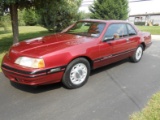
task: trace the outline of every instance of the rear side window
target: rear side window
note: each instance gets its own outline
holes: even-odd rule
[[[127,25],[129,36],[136,35],[137,34],[134,28],[129,24],[127,24]]]
[[[105,38],[111,38],[115,39],[122,38],[128,36],[128,33],[127,29],[126,24],[120,24],[122,23],[118,24],[111,24],[108,28],[105,34]]]

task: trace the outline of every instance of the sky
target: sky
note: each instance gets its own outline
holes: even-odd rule
[[[131,2],[136,0],[128,0],[129,2],[129,15],[141,14],[148,13],[160,13],[160,0],[152,0],[140,2]],[[88,7],[88,6],[92,4],[94,0],[83,0],[82,4],[80,8],[80,12],[81,11],[89,12]]]

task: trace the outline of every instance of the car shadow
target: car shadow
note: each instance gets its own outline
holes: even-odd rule
[[[58,89],[62,87],[63,87],[62,83],[58,83],[46,85],[36,86],[32,86],[20,84],[14,82],[10,82],[11,85],[17,89],[21,90],[22,91],[31,93],[36,94],[48,91]]]
[[[70,90],[66,88],[62,83],[58,83],[46,85],[38,86],[31,86],[19,84],[14,82],[10,82],[12,86],[16,88],[17,89],[27,92],[31,93],[36,94],[44,92],[53,90],[63,88],[68,90]],[[122,60],[118,62],[102,67],[91,71],[90,77],[91,76],[99,73],[110,69],[114,67],[118,66],[127,62],[129,62],[129,59],[125,59],[123,60]]]

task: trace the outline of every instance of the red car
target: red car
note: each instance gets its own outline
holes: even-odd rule
[[[140,31],[133,25],[128,22],[124,21],[110,20],[109,21],[103,20],[95,20],[89,19],[87,20],[82,20],[78,22],[59,33],[48,36],[41,37],[28,40],[14,44],[10,49],[8,53],[4,56],[1,67],[5,76],[9,78],[11,81],[16,82],[21,84],[34,85],[41,85],[54,83],[61,82],[68,88],[76,88],[80,87],[86,83],[92,69],[95,69],[126,58],[130,58],[131,61],[136,62],[140,61],[144,50],[151,45],[151,37],[150,33],[145,33]]]

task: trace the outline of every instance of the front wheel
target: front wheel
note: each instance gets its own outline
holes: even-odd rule
[[[70,63],[69,64],[67,67],[65,72],[63,76],[62,82],[67,88],[71,89],[78,88],[84,85],[87,81],[90,74],[90,65],[88,61],[84,58],[78,58],[74,60]]]
[[[135,52],[130,58],[131,61],[137,63],[135,62],[139,62],[141,60],[143,53],[143,46],[141,45],[139,45]]]

